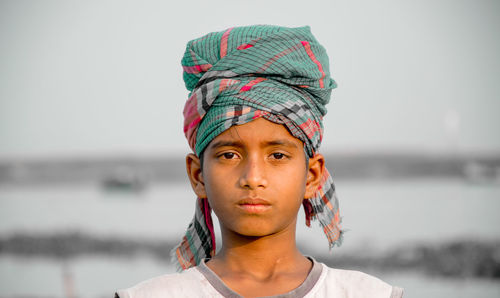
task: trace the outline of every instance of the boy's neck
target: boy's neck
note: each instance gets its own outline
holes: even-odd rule
[[[311,263],[301,253],[296,246],[295,237],[295,223],[288,228],[278,233],[261,237],[250,237],[237,234],[227,231],[222,230],[222,235],[223,245],[220,251],[207,265],[217,273],[221,273],[218,269],[223,267],[225,272],[238,272],[251,275],[257,278],[266,278],[282,272],[287,272],[294,270],[302,265]]]
[[[300,286],[306,279],[313,266],[312,262],[302,255],[296,246],[295,237],[296,220],[280,232],[260,237],[249,237],[226,230],[221,226],[223,245],[219,253],[206,264],[229,288],[245,297],[259,297],[276,295],[286,293]]]

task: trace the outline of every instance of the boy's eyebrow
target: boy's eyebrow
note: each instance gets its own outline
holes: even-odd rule
[[[297,148],[298,148],[297,144],[293,142],[287,140],[283,140],[280,139],[276,140],[275,140],[267,142],[264,143],[264,146],[277,146],[277,145],[290,147]]]
[[[220,140],[221,141],[217,141],[211,144],[210,147],[214,149],[221,147],[227,147],[225,146],[232,147],[244,147],[242,143],[238,141],[234,141]]]
[[[236,147],[243,148],[244,146],[243,142],[238,141],[224,140],[219,140],[221,141],[217,141],[210,145],[211,148],[214,149],[222,147]],[[289,147],[298,148],[297,144],[288,140],[278,139],[279,140],[275,140],[264,142],[262,143],[261,147],[278,146],[284,146]]]

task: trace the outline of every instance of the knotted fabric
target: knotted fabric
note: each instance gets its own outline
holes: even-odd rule
[[[292,135],[303,142],[305,153],[312,158],[319,149],[323,134],[322,120],[327,111],[325,105],[329,102],[332,89],[336,87],[335,81],[330,77],[328,57],[325,50],[312,35],[308,26],[293,28],[265,25],[250,26],[230,28],[220,32],[214,32],[189,42],[182,60],[184,82],[190,93],[184,109],[184,132],[191,148],[199,157],[213,139],[232,126],[244,124],[261,117],[273,122],[284,125]],[[181,242],[172,252],[173,259],[181,270],[197,265],[205,258],[209,258],[215,255],[215,238],[211,215],[211,210],[207,199],[197,198],[195,214]],[[306,224],[310,227],[310,221],[317,219],[322,227],[330,247],[341,244],[343,232],[340,227],[339,207],[332,178],[325,168],[321,183],[313,198],[303,200],[303,205],[306,216]]]

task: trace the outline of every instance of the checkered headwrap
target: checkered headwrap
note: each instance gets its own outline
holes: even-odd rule
[[[265,25],[235,27],[219,32],[214,32],[189,42],[182,60],[184,82],[190,93],[184,109],[184,131],[190,146],[199,157],[209,143],[218,135],[232,126],[246,123],[261,117],[273,122],[285,125],[292,135],[301,140],[308,156],[313,157],[319,149],[323,133],[322,119],[326,112],[325,105],[329,102],[332,89],[336,87],[335,81],[330,78],[328,58],[325,50],[312,35],[309,27],[290,28]],[[181,270],[199,264],[201,260],[215,255],[215,238],[208,200],[198,198],[194,217],[188,228],[182,241],[173,251],[173,258],[178,264]],[[339,209],[332,178],[326,169],[321,184],[314,197],[303,201],[306,218],[306,223],[309,227],[311,219],[317,219],[322,227],[330,246],[341,244],[343,232],[340,227]]]

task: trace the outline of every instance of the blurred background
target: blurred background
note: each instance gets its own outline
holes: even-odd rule
[[[169,250],[179,241],[193,214],[194,198],[184,170],[184,156],[190,151],[182,133],[182,109],[188,93],[184,87],[180,62],[187,42],[206,33],[237,25],[270,24],[293,26],[310,25],[315,36],[329,52],[332,77],[338,82],[325,121],[325,133],[322,151],[335,180],[346,234],[343,246],[329,251],[326,239],[317,223],[306,229],[301,211],[297,239],[302,251],[335,268],[359,269],[406,289],[405,297],[500,297],[500,83],[500,2],[483,0],[281,1],[16,1],[0,0],[0,297],[111,297],[116,289],[128,287],[150,277],[175,271],[169,260]]]

